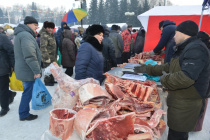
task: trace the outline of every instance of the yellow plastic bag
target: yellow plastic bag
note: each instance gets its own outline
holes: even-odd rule
[[[19,91],[23,91],[23,86],[22,81],[17,80],[16,77],[15,73],[13,70],[12,75],[10,78],[10,89],[12,90]]]

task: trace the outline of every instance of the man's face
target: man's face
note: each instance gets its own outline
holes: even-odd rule
[[[0,32],[3,33],[5,31],[1,28],[0,27]]]
[[[47,27],[46,29],[49,34],[52,34],[53,32],[53,28],[49,28]]]
[[[63,28],[67,26],[66,24],[63,24]]]
[[[184,41],[185,39],[185,38],[184,34],[178,31],[176,31],[175,34],[174,39],[176,43],[177,44],[178,44]]]
[[[163,27],[161,27],[160,29],[162,32],[163,28]]]
[[[78,32],[74,32],[75,36],[79,35],[78,34]]]
[[[36,31],[39,27],[38,28],[38,24],[34,23],[30,24],[27,24],[27,26],[29,26],[34,32],[35,34],[36,32]]]

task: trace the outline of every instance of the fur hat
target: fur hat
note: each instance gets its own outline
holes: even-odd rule
[[[93,24],[93,25],[88,27],[86,31],[87,34],[93,36],[97,34],[102,33],[104,34],[104,30],[102,26],[97,24]]]
[[[24,24],[30,24],[34,23],[38,24],[38,22],[34,17],[30,16],[26,16],[24,20]]]
[[[178,31],[187,35],[192,36],[196,36],[198,32],[198,26],[195,22],[190,20],[187,20],[181,23],[177,26],[176,31]]]

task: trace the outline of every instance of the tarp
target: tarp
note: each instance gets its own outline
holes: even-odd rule
[[[145,51],[150,51],[154,49],[158,42],[160,38],[161,34],[161,32],[158,27],[159,26],[159,22],[163,20],[170,20],[176,22],[176,25],[186,20],[192,20],[198,24],[199,26],[199,24],[202,8],[201,4],[200,6],[158,6],[153,8],[146,12],[142,14],[137,16],[143,26],[147,32],[146,35],[144,50]],[[201,31],[204,31],[210,34],[210,29],[209,25],[210,21],[210,12],[209,10],[205,10],[203,14],[203,18],[201,26]]]

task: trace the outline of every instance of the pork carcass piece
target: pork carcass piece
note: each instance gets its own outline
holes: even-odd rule
[[[107,119],[107,118],[99,120],[95,123],[95,128],[92,132],[93,140],[126,140],[129,134],[133,134],[134,133],[134,129],[135,113],[133,112],[131,113],[127,113],[129,114],[115,116]]]
[[[76,114],[76,116],[74,122],[74,129],[75,129],[82,140],[85,140],[87,129],[88,131],[89,126],[92,121],[100,112],[100,110],[95,108],[85,108],[81,110]]]
[[[86,84],[80,87],[78,91],[80,100],[83,105],[86,105],[90,103],[88,102],[92,99],[101,97],[106,98],[110,100],[112,100],[112,96],[105,91],[100,85],[91,83],[87,83],[89,84]]]
[[[160,139],[164,132],[166,128],[166,122],[161,119],[160,120],[160,121],[158,125],[156,125],[158,126],[153,129],[155,134],[155,138],[156,136],[159,140]]]
[[[110,95],[112,95],[112,96],[114,99],[123,98],[125,97],[125,94],[121,91],[120,87],[117,86],[111,83],[105,82],[105,88]]]
[[[144,133],[138,134],[129,134],[127,140],[153,140],[153,136],[148,132]]]
[[[160,109],[159,109],[157,110],[156,110],[150,119],[148,123],[149,124],[151,128],[155,128],[159,123],[160,122],[160,118],[161,118],[163,114],[166,114],[166,112]]]
[[[55,109],[51,111],[50,112],[50,125],[49,129],[53,135],[55,135],[57,137],[62,139],[63,140],[67,140],[71,135],[73,131],[73,126],[74,120],[76,115],[74,114],[78,113],[72,110],[63,108],[58,108],[60,109]]]

